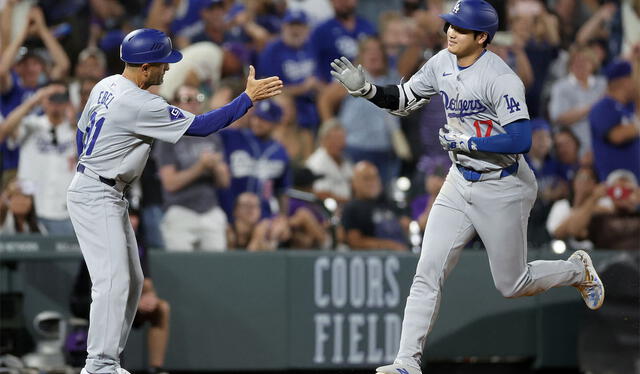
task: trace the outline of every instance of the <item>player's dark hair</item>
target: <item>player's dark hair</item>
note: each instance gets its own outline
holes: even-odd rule
[[[140,67],[144,64],[131,63],[125,62],[125,66],[128,67]]]
[[[474,38],[479,37],[477,36],[484,34],[482,33],[486,33],[487,34],[487,38],[483,44],[483,47],[486,48],[489,43],[489,34],[483,31],[473,31],[474,35]]]

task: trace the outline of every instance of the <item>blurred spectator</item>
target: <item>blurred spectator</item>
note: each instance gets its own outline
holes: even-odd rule
[[[546,228],[553,239],[567,240],[571,249],[593,249],[593,243],[587,240],[589,223],[594,215],[611,211],[611,209],[606,203],[604,199],[606,195],[606,186],[598,184],[597,177],[594,170],[588,167],[579,169],[572,181],[572,184],[569,197],[555,202],[550,211],[546,223]]]
[[[38,222],[33,194],[34,190],[31,183],[14,179],[8,185],[0,195],[0,234],[7,235],[11,235],[23,233],[46,233],[46,229]]]
[[[554,133],[553,139],[553,147],[555,151],[555,157],[558,163],[557,175],[565,181],[572,180],[576,172],[581,165],[590,166],[592,165],[591,158],[591,150],[584,154],[581,159],[579,152],[581,146],[580,139],[570,129],[564,128]]]
[[[88,47],[80,52],[75,69],[75,79],[69,86],[69,91],[71,102],[74,106],[80,108],[79,112],[81,113],[87,101],[81,102],[82,90],[82,83],[86,81],[92,81],[96,83],[106,76],[107,67],[106,58],[103,52],[96,47]]]
[[[312,191],[313,183],[322,176],[313,173],[310,169],[304,168],[297,168],[293,170],[293,188],[289,190],[289,226],[291,231],[290,248],[297,249],[320,249],[328,248],[330,244],[329,237],[326,230],[329,225],[328,218],[320,203]]]
[[[551,63],[558,55],[560,40],[557,18],[548,12],[539,0],[522,0],[515,3],[509,10],[508,23],[515,39],[522,41],[533,70],[534,81],[529,86],[526,91],[527,104],[531,117],[537,117],[543,115],[543,109],[541,105],[543,101],[543,90]]]
[[[621,35],[617,35],[612,32],[612,25],[619,8],[615,2],[604,2],[597,10],[581,27],[576,36],[576,42],[579,44],[585,44],[592,40],[599,39],[618,39],[616,43],[619,47]],[[620,52],[619,48],[614,52]]]
[[[305,165],[314,173],[322,176],[313,182],[313,191],[320,199],[332,198],[341,204],[346,203],[351,197],[351,180],[353,173],[353,165],[344,152],[346,141],[346,131],[336,119],[324,122],[319,131],[318,137],[320,145],[308,159]]]
[[[38,218],[50,235],[74,235],[73,229],[66,206],[66,190],[75,173],[77,151],[76,146],[76,127],[70,122],[72,113],[68,93],[65,86],[61,84],[51,84],[39,90],[11,113],[0,127],[0,141],[9,136],[9,146],[17,145],[21,146],[18,179],[32,181],[36,190],[34,194]],[[45,115],[28,115],[35,106],[41,104],[44,109]]]
[[[547,242],[549,238],[547,232],[544,228],[548,213],[554,201],[566,197],[568,193],[568,184],[564,177],[563,169],[559,161],[553,157],[551,153],[552,141],[550,133],[550,126],[546,120],[539,118],[535,118],[531,121],[532,127],[532,144],[529,153],[525,154],[525,158],[535,175],[538,186],[538,197],[535,201],[529,216],[529,228],[527,233],[528,241],[534,245],[541,245]],[[575,149],[577,155],[577,146]]]
[[[272,135],[274,139],[283,145],[287,151],[290,161],[293,166],[302,166],[314,149],[314,137],[311,131],[299,125],[297,121],[296,110],[294,98],[286,94],[282,94],[273,98],[274,102],[282,107],[283,113],[280,125],[275,128]]]
[[[592,48],[577,46],[571,47],[568,65],[570,75],[555,82],[552,87],[549,108],[549,114],[553,123],[562,127],[570,128],[576,135],[580,141],[581,146],[579,151],[582,156],[591,150],[591,130],[589,124],[588,115],[594,103],[601,98],[606,89],[606,80],[602,77],[594,75],[598,68],[598,62]]]
[[[532,67],[528,57],[524,49],[524,40],[522,40],[518,34],[501,32],[497,32],[488,47],[489,50],[495,53],[502,58],[505,62],[518,76],[522,81],[526,89],[534,83],[534,75]]]
[[[428,216],[438,194],[443,185],[447,174],[451,165],[451,161],[446,157],[435,157],[425,159],[421,164],[425,170],[424,183],[424,189],[425,193],[415,197],[411,203],[411,217],[419,223],[421,232],[424,232],[428,220]]]
[[[251,192],[244,192],[239,194],[233,208],[233,217],[231,225],[227,228],[227,240],[229,249],[245,249],[249,251],[272,251],[278,248],[279,243],[288,240],[290,236],[287,226],[279,225],[272,225],[273,221],[268,218],[261,218],[261,205],[260,200],[257,195]]]
[[[588,226],[588,237],[594,244],[596,248],[611,249],[640,249],[640,193],[636,176],[628,170],[618,169],[611,172],[606,179],[607,194],[613,202],[614,209],[612,213],[595,215]]]
[[[309,22],[312,27],[329,19],[334,16],[334,11],[331,5],[331,0],[287,0],[287,9],[295,11],[304,11],[309,17]]]
[[[333,118],[335,113],[339,110],[338,117],[347,134],[346,141],[347,145],[346,152],[354,163],[364,159],[373,163],[379,171],[383,184],[387,186],[399,171],[399,159],[394,148],[393,140],[394,132],[401,131],[398,117],[388,113],[367,100],[363,100],[350,96],[341,84],[336,81],[328,85],[319,98],[318,105],[322,120]],[[361,64],[366,72],[367,80],[378,85],[396,84],[400,79],[395,72],[389,70],[382,44],[378,38],[367,38],[360,43],[358,58],[355,65]]]
[[[158,29],[170,35],[174,36],[176,40],[185,39],[189,39],[202,30],[202,25],[199,18],[201,8],[208,2],[200,0],[150,0],[149,11],[145,27]],[[181,48],[187,46],[177,43],[178,47]]]
[[[0,57],[0,111],[5,118],[16,108],[31,96],[39,87],[47,82],[49,78],[56,80],[63,78],[67,74],[70,65],[68,57],[59,43],[49,30],[46,24],[41,9],[33,6],[29,11],[24,26],[13,40],[3,47],[3,51]],[[4,143],[0,143],[0,150],[2,154],[3,168],[2,183],[1,187],[5,185],[8,180],[14,177],[18,166],[19,148],[9,150]],[[27,48],[23,46],[27,40],[39,39],[43,43],[53,63],[48,67],[47,58],[42,52],[31,47]],[[8,8],[3,10],[8,13]]]
[[[177,44],[180,48],[184,48],[191,43],[195,43],[205,41],[209,41],[221,46],[232,37],[228,34],[228,25],[225,16],[227,11],[225,3],[223,0],[202,0],[202,6],[199,12],[199,16],[201,20],[202,28],[199,32],[191,36],[184,41],[180,41],[181,37],[175,38],[178,40]]]
[[[74,105],[75,115],[73,118],[74,121],[79,120],[80,117],[83,111],[90,96],[91,92],[93,88],[99,81],[98,79],[90,77],[81,79],[78,83],[78,104]],[[73,87],[70,85],[69,90]],[[69,95],[71,96],[71,90]],[[72,100],[70,96],[71,102]]]
[[[599,180],[605,180],[614,169],[625,169],[631,171],[636,177],[640,179],[640,118],[636,111],[634,100],[637,100],[635,83],[632,77],[632,68],[629,62],[622,60],[615,60],[606,67],[604,72],[608,82],[606,95],[592,107],[589,118],[592,134],[594,161]]]
[[[344,56],[351,60],[355,59],[358,53],[358,44],[360,40],[368,36],[372,36],[376,34],[374,26],[364,19],[356,15],[357,0],[330,0],[335,13],[335,17],[320,24],[313,30],[310,39],[310,44],[314,51],[318,78],[326,82],[331,82],[330,63],[335,59]]]
[[[553,157],[551,153],[552,143],[549,124],[543,119],[537,118],[532,120],[532,145],[529,153],[524,156],[535,175],[538,185],[538,196],[546,203],[551,203],[556,200],[566,196],[568,190],[568,186],[561,166],[558,160]]]
[[[397,69],[399,59],[403,51],[411,44],[411,40],[414,24],[411,19],[406,18],[396,11],[387,11],[380,15],[380,22],[381,38],[389,64],[393,69]]]
[[[226,230],[227,220],[224,212],[219,205],[216,188],[227,188],[230,183],[229,169],[224,160],[222,143],[218,134],[212,134],[206,137],[184,137],[174,144],[159,141],[154,148],[154,157],[157,161],[158,171],[164,192],[163,197],[165,213],[161,225],[162,233],[167,250],[176,251],[185,251],[198,249],[208,251],[223,251],[226,247]],[[189,86],[181,86],[176,92],[172,103],[181,109],[196,114],[201,114],[204,97],[196,88]]]
[[[159,95],[171,100],[176,91],[180,86],[185,85],[191,86],[201,89],[206,96],[211,95],[219,85],[221,77],[223,74],[224,55],[225,53],[222,48],[210,42],[199,42],[182,49],[183,59],[175,64],[171,64],[170,70],[165,73],[163,82],[159,87]],[[236,68],[239,72],[240,67]]]
[[[140,234],[144,242],[149,248],[164,249],[166,248],[162,234],[161,227],[161,223],[164,215],[163,206],[163,197],[164,189],[159,187],[163,184],[159,175],[154,149],[158,146],[159,142],[154,142],[150,152],[152,156],[148,160],[139,179],[141,196],[140,199],[140,213],[141,223]]]
[[[147,333],[147,347],[148,365],[147,374],[167,374],[163,369],[170,328],[170,304],[165,300],[158,297],[149,269],[148,251],[139,234],[140,222],[139,211],[133,207],[129,207],[129,217],[137,240],[139,256],[144,278],[142,293],[133,323],[133,328],[141,328],[146,322],[150,324]],[[75,280],[70,300],[70,309],[73,316],[84,319],[88,321],[90,311],[92,284],[86,264],[83,260]]]
[[[625,54],[629,53],[635,46],[636,49],[640,42],[640,1],[636,0],[622,0],[621,9],[623,36],[623,46],[622,53]]]
[[[280,143],[272,139],[273,130],[282,121],[282,109],[272,100],[259,102],[250,116],[248,129],[226,129],[220,132],[225,150],[225,156],[231,171],[231,187],[220,191],[220,204],[230,218],[237,195],[246,192],[254,192],[261,200],[261,209],[263,217],[269,217],[277,212],[281,216],[280,221],[286,220],[288,209],[287,189],[291,186],[291,174],[289,158],[285,149]]]
[[[366,161],[361,161],[354,166],[353,185],[354,199],[348,202],[344,208],[342,222],[346,235],[346,244],[353,249],[388,249],[398,251],[404,251],[408,250],[407,232],[410,219],[397,213],[393,207],[385,201],[380,199],[382,195],[382,184],[375,165]]]
[[[283,20],[282,36],[267,45],[265,49],[261,52],[257,70],[258,75],[262,77],[271,76],[278,76],[284,83],[283,93],[291,95],[295,98],[295,106],[297,114],[297,121],[302,127],[315,133],[319,122],[315,99],[318,92],[326,85],[315,76],[316,67],[312,47],[308,41],[309,31],[307,15],[302,12],[288,11]]]

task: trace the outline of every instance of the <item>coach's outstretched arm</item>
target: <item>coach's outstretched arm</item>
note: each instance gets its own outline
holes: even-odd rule
[[[253,66],[250,66],[245,91],[228,104],[220,108],[196,116],[184,135],[195,136],[207,136],[226,127],[244,115],[252,106],[254,102],[270,98],[282,93],[283,83],[278,77],[270,77],[258,80],[255,79],[255,70]]]
[[[388,109],[390,113],[401,116],[405,116],[428,103],[430,99],[417,96],[411,89],[403,84],[384,86],[378,86],[366,81],[364,70],[360,64],[357,68],[344,56],[339,59],[335,59],[331,64],[332,69],[331,74],[337,80],[346,88],[350,95],[357,97],[363,97],[378,106],[382,108]]]

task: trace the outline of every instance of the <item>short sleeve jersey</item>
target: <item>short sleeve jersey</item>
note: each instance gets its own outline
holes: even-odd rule
[[[506,133],[504,126],[519,119],[530,119],[525,100],[525,92],[523,83],[519,78],[500,57],[487,50],[470,66],[462,69],[458,66],[456,56],[445,49],[441,51],[432,58],[405,84],[418,96],[425,97],[441,94],[443,98],[447,122],[451,127],[465,134],[476,137],[487,137]],[[475,151],[471,153],[457,151],[448,153],[452,160],[457,163],[480,172],[496,170],[507,167],[516,162],[518,155]]]
[[[189,127],[195,116],[190,113],[169,105],[164,99],[139,88],[131,81],[120,75],[113,75],[102,80],[94,87],[78,123],[78,129],[83,132],[83,148],[78,162],[103,177],[119,180],[126,183],[130,183],[140,176],[149,155],[152,142],[156,139],[175,144]]]

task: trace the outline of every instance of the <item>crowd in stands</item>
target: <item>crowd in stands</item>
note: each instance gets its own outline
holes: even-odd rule
[[[183,61],[171,65],[162,85],[149,88],[175,107],[197,114],[223,106],[242,91],[250,63],[260,77],[278,75],[286,85],[282,95],[259,104],[229,128],[203,138],[185,137],[175,144],[156,141],[142,176],[126,194],[140,219],[140,237],[146,247],[171,251],[270,251],[280,249],[357,249],[417,250],[431,208],[452,163],[437,141],[437,131],[445,122],[445,98],[436,95],[428,105],[406,117],[396,117],[368,101],[351,97],[330,75],[330,61],[343,55],[365,68],[368,80],[380,85],[396,84],[412,75],[433,55],[447,46],[443,20],[437,16],[450,10],[456,1],[444,0],[39,0],[0,0],[0,235],[35,233],[69,236],[74,234],[66,207],[66,189],[76,171],[76,124],[94,85],[103,77],[123,72],[118,47],[128,31],[145,26],[165,31],[184,55]],[[543,247],[556,238],[573,248],[640,249],[640,0],[490,0],[500,15],[500,30],[487,48],[501,57],[523,81],[532,125],[532,149],[524,156],[538,179],[538,197],[529,219],[529,243]]]

